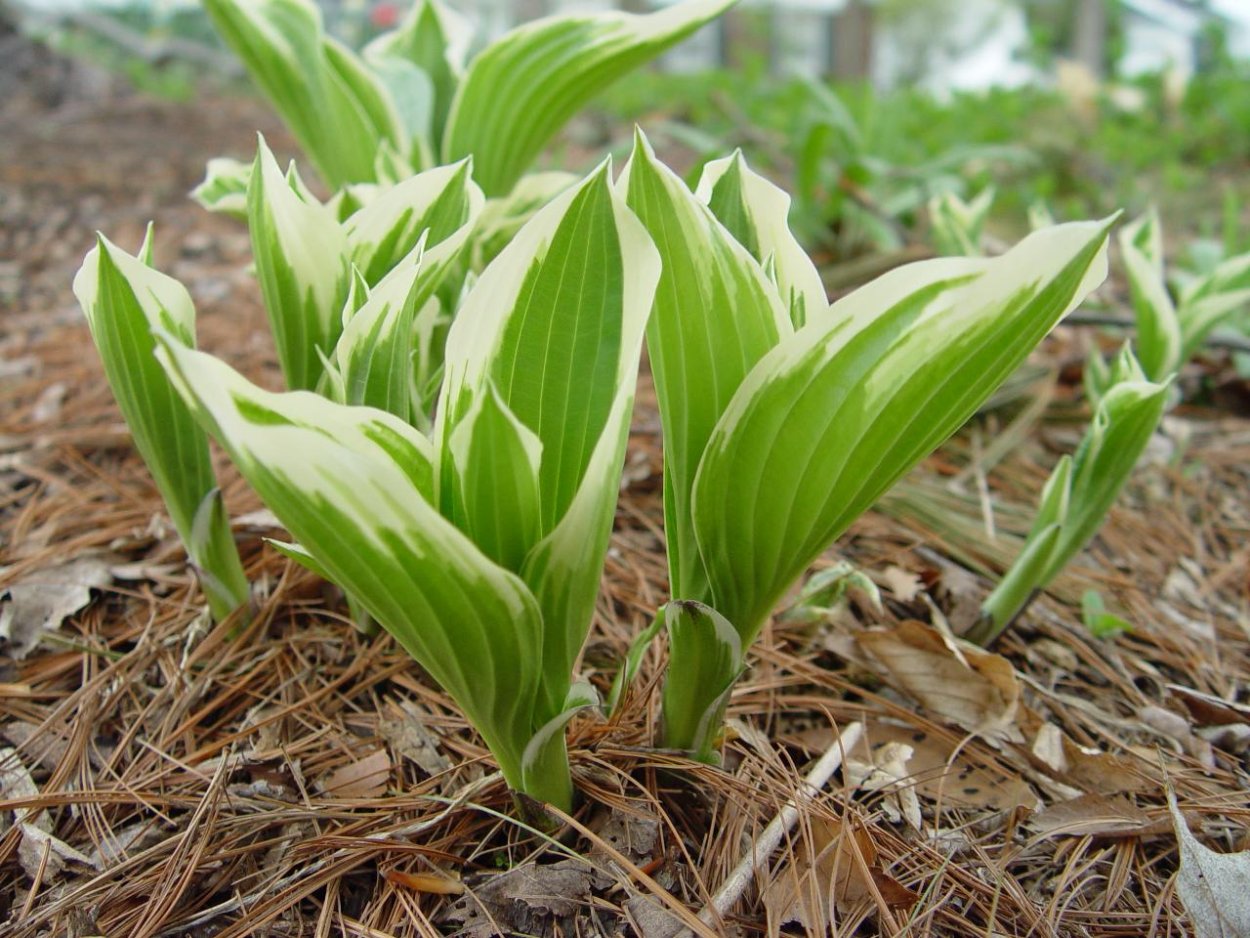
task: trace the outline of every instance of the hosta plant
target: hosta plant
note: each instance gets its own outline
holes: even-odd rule
[[[1098,401],[1094,417],[1074,455],[1061,457],[1042,491],[1035,519],[1019,555],[982,606],[980,620],[967,635],[969,639],[985,646],[1009,627],[1037,591],[1044,589],[1096,533],[1156,429],[1167,402],[1167,384],[1148,381],[1128,346],[1124,348],[1111,368],[1107,388]]]
[[[742,667],[742,656],[790,586],[822,551],[903,474],[956,430],[1066,313],[1104,278],[1107,223],[1070,224],[1035,233],[1001,258],[933,260],[897,269],[832,305],[806,313],[806,324],[796,330],[780,284],[779,246],[761,261],[748,249],[751,237],[730,234],[752,216],[775,226],[778,218],[745,212],[741,201],[766,186],[738,159],[711,186],[710,208],[657,160],[641,136],[622,179],[628,202],[651,234],[665,260],[647,338],[664,432],[664,497],[672,596],[681,601],[680,634],[672,644],[664,720],[667,743],[710,759],[729,691]],[[714,196],[720,187],[740,193],[738,206]]]
[[[483,736],[511,788],[567,810],[572,794],[563,730],[573,713],[597,701],[592,689],[571,679],[589,625],[614,514],[643,335],[661,265],[655,247],[614,188],[606,165],[539,211],[469,289],[447,341],[446,372],[430,435],[382,409],[340,403],[307,391],[267,393],[168,329],[161,330],[159,358],[188,405],[296,540],[280,549],[343,587],[444,687]],[[374,361],[382,374],[405,367],[399,357]]]
[[[211,464],[207,438],[153,356],[155,329],[163,330],[191,347],[195,342],[195,312],[190,296],[182,285],[152,268],[152,227],[137,257],[128,254],[101,236],[74,280],[74,292],[85,314],[107,378],[139,452],[151,474],[197,574],[214,619],[221,621],[248,604],[249,588]]]
[[[677,43],[726,9],[735,0],[688,0],[647,15],[613,12],[554,16],[521,25],[469,56],[471,32],[461,17],[436,0],[418,0],[399,27],[375,39],[360,56],[325,34],[318,7],[310,0],[205,0],[205,5],[220,34],[241,59],[328,185],[336,190],[353,183],[396,182],[419,170],[473,156],[475,179],[490,198],[506,194],[556,132],[597,92]],[[217,204],[238,186],[238,166],[212,165],[203,195]]]
[[[1174,297],[1168,288],[1164,254],[1162,227],[1157,213],[1154,209],[1122,228],[1118,234],[1121,257],[1127,273],[1137,326],[1137,355],[1146,376],[1153,381],[1165,381],[1195,353],[1213,330],[1235,313],[1250,306],[1250,253],[1231,256],[1208,272],[1188,279]]]
[[[937,253],[944,256],[964,256],[975,257],[983,255],[982,241],[985,223],[995,197],[995,190],[992,186],[984,189],[970,201],[966,201],[954,192],[945,192],[930,199],[928,209],[932,240]]]

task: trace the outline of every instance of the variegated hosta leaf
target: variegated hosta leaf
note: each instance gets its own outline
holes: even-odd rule
[[[709,206],[715,216],[756,259],[774,272],[778,289],[789,310],[794,327],[798,328],[827,310],[829,304],[820,274],[792,233],[787,222],[791,200],[787,193],[750,169],[740,151],[727,158],[712,161],[706,164],[696,192],[698,198]]]
[[[1136,317],[1138,357],[1145,372],[1153,381],[1165,380],[1181,365],[1182,343],[1181,330],[1176,308],[1164,282],[1162,235],[1157,213],[1153,211],[1120,229],[1118,240],[1129,281],[1131,298]]]
[[[208,160],[205,179],[191,192],[192,198],[209,211],[230,215],[243,220],[247,219],[247,191],[253,164],[223,157]]]
[[[327,396],[342,403],[377,407],[411,424],[413,407],[412,370],[416,336],[414,325],[423,271],[423,236],[406,260],[401,261],[372,291],[360,280],[356,280],[346,305],[343,331],[335,347],[333,358],[326,366],[329,382],[335,391]],[[355,297],[364,295],[364,301],[357,309]]]
[[[409,148],[399,117],[387,92],[355,55],[325,33],[319,9],[311,0],[205,0],[205,6],[220,35],[238,56],[292,132],[327,184],[334,190],[348,183],[375,180],[378,151],[387,148],[403,158]]]
[[[714,744],[721,727],[732,688],[743,670],[743,643],[734,625],[714,609],[697,602],[675,600],[666,604],[664,616],[669,639],[669,677],[663,691],[664,735],[666,745],[692,751],[695,758],[711,762],[714,757]]]
[[[1062,568],[1094,535],[1124,485],[1158,425],[1167,401],[1168,382],[1156,383],[1138,380],[1117,383],[1101,399],[1092,422],[1073,458],[1071,486],[1061,539],[1039,585],[1046,586]]]
[[[939,255],[977,257],[984,253],[981,246],[984,225],[995,196],[994,187],[987,187],[968,203],[953,192],[945,192],[930,200],[928,209],[934,245]]]
[[[396,29],[377,37],[365,50],[365,59],[376,66],[387,59],[400,59],[419,69],[427,78],[431,91],[430,108],[426,120],[429,131],[428,144],[433,154],[440,151],[442,135],[456,90],[463,74],[472,29],[466,19],[437,0],[418,0],[401,25]]]
[[[472,60],[453,101],[443,142],[443,159],[452,160],[473,154],[475,177],[489,197],[505,194],[555,133],[590,98],[618,78],[679,42],[729,7],[735,0],[686,0],[666,9],[645,15],[613,12],[551,17],[523,25],[490,44]]]
[[[521,572],[539,599],[547,626],[544,648],[548,688],[563,688],[588,627],[616,501],[643,332],[659,273],[659,259],[643,228],[613,191],[607,163],[582,184],[558,197],[524,226],[510,245],[485,269],[468,294],[451,327],[446,346],[446,374],[434,438],[440,441],[440,490],[444,514],[452,514],[452,479],[466,480],[453,439],[487,394],[497,394],[496,408],[528,430],[541,446],[538,470],[538,544],[531,543]],[[467,502],[500,497],[496,491],[464,495]],[[557,708],[561,701],[552,697],[547,706]]]
[[[486,739],[511,786],[522,787],[522,754],[533,733],[534,704],[541,671],[542,616],[531,592],[518,577],[494,564],[462,533],[432,507],[431,449],[425,437],[391,415],[368,408],[346,407],[307,392],[270,393],[257,388],[220,361],[189,349],[165,334],[158,355],[188,403],[232,457],[240,471],[316,565],[357,598],[455,700]]]
[[[427,233],[424,267],[427,292],[419,301],[420,306],[441,282],[437,276],[458,259],[484,203],[481,191],[471,178],[471,160],[465,159],[458,163],[428,170],[381,192],[349,218],[344,226],[353,262],[370,285],[376,284],[398,261],[409,253],[423,233]]]
[[[296,173],[290,182],[283,174],[262,138],[248,188],[249,224],[256,268],[283,373],[290,389],[315,389],[322,372],[322,360],[332,352],[342,329],[341,311],[348,294],[347,239],[330,211],[314,199],[306,200],[297,191],[301,184]]]
[[[1250,308],[1250,288],[1235,291],[1207,293],[1187,303],[1183,303],[1178,311],[1182,338],[1180,361],[1184,362],[1197,352],[1211,332],[1236,312]]]
[[[84,310],[108,380],[139,452],[152,475],[193,564],[202,571],[201,579],[214,616],[219,621],[248,600],[249,589],[217,490],[206,438],[153,355],[153,329],[163,329],[194,345],[195,313],[191,298],[181,284],[131,256],[100,236],[96,247],[87,256],[74,281],[74,292]],[[140,256],[150,261],[151,229]]]
[[[1105,224],[1081,223],[1034,233],[1006,255],[992,260],[956,259],[924,262],[897,269],[832,306],[825,320],[787,337],[748,374],[714,430],[699,467],[693,494],[694,528],[712,586],[713,605],[750,641],[790,582],[896,480],[956,430],[1066,313],[1105,277]]]
[[[714,426],[747,373],[781,337],[792,333],[788,312],[758,263],[675,174],[656,159],[644,137],[639,133],[631,161],[620,179],[630,206],[648,230],[663,258],[663,270],[646,336],[664,432],[665,520],[672,594],[693,600],[711,599],[692,525],[691,492],[698,464]]]
[[[1037,515],[1022,552],[982,606],[982,620],[969,636],[982,644],[990,642],[1013,621],[1035,591],[1045,588],[1096,533],[1155,431],[1167,402],[1168,383],[1158,384],[1146,381],[1130,352],[1121,354],[1111,372],[1114,383],[1099,401],[1095,415],[1074,456],[1061,458],[1043,491]]]

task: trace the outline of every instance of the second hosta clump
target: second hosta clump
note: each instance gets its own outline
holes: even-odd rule
[[[667,626],[672,654],[663,707],[668,743],[709,759],[729,691],[742,669],[744,653],[791,582],[879,495],[958,427],[1067,311],[1103,278],[1106,224],[1075,224],[1036,233],[1004,257],[925,262],[895,271],[831,306],[786,224],[788,198],[735,157],[710,165],[697,195],[660,163],[641,136],[629,165],[614,184],[606,165],[542,209],[458,296],[429,432],[412,385],[424,371],[378,336],[416,328],[412,299],[436,258],[429,232],[404,235],[415,247],[375,286],[358,273],[367,260],[348,238],[334,238],[344,256],[313,268],[300,253],[305,226],[265,241],[282,255],[257,266],[280,272],[267,292],[292,303],[290,322],[331,322],[336,328],[314,359],[301,352],[298,385],[319,391],[264,392],[151,314],[161,362],[175,390],[296,539],[280,549],[343,587],[445,688],[480,732],[512,788],[567,809],[573,798],[563,730],[573,713],[598,703],[592,687],[573,678],[589,626],[611,530],[644,332],[650,349],[665,437],[665,512],[673,596],[656,627]],[[266,204],[311,204],[262,152],[253,200],[255,222],[264,229]],[[294,288],[283,270],[333,278],[321,310],[317,292]],[[376,321],[390,326],[356,342],[352,323]]]

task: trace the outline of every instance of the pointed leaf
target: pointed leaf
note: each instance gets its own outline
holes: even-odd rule
[[[380,57],[398,57],[418,67],[428,78],[432,92],[431,106],[428,120],[430,131],[429,144],[433,153],[440,152],[443,132],[455,92],[462,76],[472,29],[465,18],[438,0],[419,0],[399,27],[375,39],[365,50],[366,59],[372,61]]]
[[[829,304],[820,274],[792,233],[787,222],[792,201],[787,193],[750,169],[740,151],[729,157],[705,164],[696,194],[725,227],[762,264],[770,260],[779,291],[789,310],[795,329],[827,311]]]
[[[552,17],[525,24],[495,41],[473,59],[452,104],[443,145],[444,160],[475,155],[475,177],[489,197],[506,193],[556,132],[590,98],[617,79],[677,43],[728,8],[735,0],[686,0],[666,9],[646,15],[613,12]]]
[[[1105,226],[1086,222],[1035,233],[1002,258],[931,261],[900,268],[832,306],[826,320],[786,338],[750,372],[717,425],[698,469],[693,500],[696,535],[711,579],[714,605],[750,640],[790,582],[896,480],[960,426],[1049,330],[1105,277]]]
[[[470,160],[428,170],[384,191],[350,217],[344,226],[353,262],[362,272],[367,283],[374,285],[413,249],[422,234],[426,233],[427,270],[432,272],[443,269],[458,257],[483,206],[484,198],[470,175]],[[428,285],[427,296],[439,285],[436,280]]]
[[[430,505],[430,446],[420,434],[388,414],[368,408],[344,407],[307,392],[272,394],[255,387],[223,363],[162,334],[159,356],[191,407],[229,453],[245,478],[313,560],[368,610],[455,699],[495,753],[510,784],[519,787],[521,755],[532,733],[533,706],[540,665],[541,617],[531,593],[517,577],[494,564]]]
[[[154,357],[153,329],[166,329],[187,344],[194,344],[195,313],[191,298],[181,284],[121,250],[101,235],[75,278],[73,288],[85,314],[109,382],[139,452],[149,470],[192,561],[216,587],[209,593],[214,617],[219,620],[248,599],[248,585],[223,512],[197,529],[196,520],[202,506],[217,488],[206,437]],[[150,260],[150,232],[141,255]]]
[[[788,312],[760,266],[674,174],[656,159],[647,141],[639,133],[631,161],[618,184],[626,189],[628,202],[654,240],[665,261],[648,330],[648,348],[664,432],[665,518],[673,593],[689,599],[708,599],[707,583],[691,523],[691,492],[698,463],[715,424],[747,373],[791,329]]]
[[[1180,325],[1175,306],[1164,282],[1161,234],[1157,216],[1153,211],[1120,231],[1118,237],[1122,258],[1128,275],[1131,297],[1137,321],[1137,350],[1144,372],[1153,380],[1164,380],[1181,365],[1182,343]]]
[[[518,573],[527,554],[539,538],[539,469],[543,447],[537,436],[514,416],[492,384],[474,402],[465,418],[456,426],[448,441],[454,473],[449,481],[452,489],[452,520],[496,563]]]
[[[348,294],[347,242],[340,227],[325,206],[302,199],[284,177],[262,137],[249,185],[249,222],[256,268],[284,376],[291,389],[315,389],[321,370],[321,357],[331,354],[342,328],[340,313]]]
[[[191,192],[192,198],[209,211],[230,215],[243,220],[247,219],[247,191],[252,169],[251,163],[223,157],[211,159],[207,163],[205,179]]]
[[[381,85],[348,49],[325,35],[319,8],[309,0],[205,0],[205,7],[220,35],[238,56],[330,187],[338,188],[348,183],[374,180],[376,157],[384,142],[403,156],[408,150],[398,115]]]

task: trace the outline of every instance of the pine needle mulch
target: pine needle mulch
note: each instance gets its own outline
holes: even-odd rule
[[[226,495],[256,594],[256,619],[238,636],[208,624],[184,558],[114,407],[67,285],[96,227],[132,249],[155,215],[158,265],[186,282],[201,307],[200,344],[270,384],[277,377],[248,265],[247,233],[184,202],[208,155],[247,155],[255,125],[282,139],[258,107],[235,103],[187,110],[123,98],[0,126],[0,209],[6,247],[0,328],[0,586],[77,577],[97,588],[25,656],[10,646],[0,661],[0,931],[9,936],[322,936],[790,934],[949,936],[1162,936],[1188,933],[1174,885],[1178,851],[1164,802],[1170,784],[1194,832],[1220,852],[1246,849],[1250,652],[1249,423],[1222,413],[1182,409],[1168,423],[1171,445],[1140,470],[1094,546],[1000,645],[1016,672],[1018,700],[976,699],[997,717],[992,731],[970,734],[931,693],[920,706],[862,636],[941,616],[957,629],[1012,550],[1050,463],[1073,444],[1080,424],[989,414],[936,455],[887,503],[856,525],[822,564],[848,559],[878,583],[885,603],[877,610],[861,591],[814,622],[777,622],[754,648],[752,668],[733,697],[723,767],[706,767],[654,748],[663,650],[652,650],[619,715],[577,720],[569,739],[581,806],[550,835],[523,826],[485,750],[450,702],[389,639],[355,633],[338,594],[263,545],[273,532],[255,499],[223,463]],[[583,671],[605,689],[629,642],[665,598],[658,420],[644,381],[611,553]],[[718,916],[712,898],[769,824],[797,797],[797,822]],[[1079,597],[1091,587],[1135,625],[1129,634],[1094,640],[1080,623]],[[799,796],[804,772],[830,752],[842,767],[816,796]],[[1045,364],[1063,364],[1077,341],[1068,330],[1048,346]],[[840,735],[857,723],[866,741],[840,752]],[[950,695],[987,693],[973,681]]]

